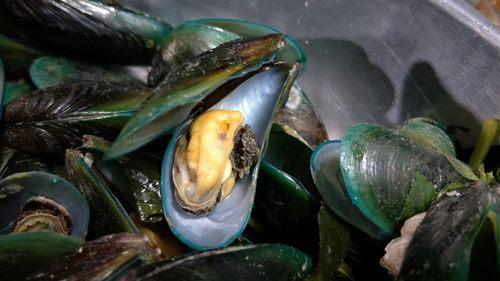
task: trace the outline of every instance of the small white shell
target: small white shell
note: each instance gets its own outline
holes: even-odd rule
[[[423,212],[415,215],[406,220],[401,230],[401,236],[391,240],[385,248],[386,253],[380,260],[380,265],[388,270],[389,274],[394,276],[398,275],[402,265],[405,256],[406,250],[416,230],[421,223],[427,213]]]

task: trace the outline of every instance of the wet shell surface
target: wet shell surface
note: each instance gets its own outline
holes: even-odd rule
[[[250,170],[250,174],[241,178],[237,178],[229,196],[218,203],[212,211],[201,216],[185,210],[176,200],[175,185],[172,177],[174,166],[174,155],[182,137],[190,126],[192,121],[188,121],[179,128],[174,135],[165,154],[162,170],[162,184],[161,188],[164,213],[173,232],[179,239],[189,246],[196,249],[206,249],[222,247],[232,242],[243,230],[247,223],[253,203],[258,167],[258,163]],[[237,110],[244,116],[243,125],[251,126],[256,142],[259,147],[264,147],[272,124],[272,120],[278,108],[282,106],[298,72],[298,64],[279,63],[274,65],[268,66],[243,82],[224,98],[213,106],[209,110]],[[224,158],[226,164],[222,164],[220,172],[224,171],[228,162]],[[219,177],[215,182],[222,181]],[[211,199],[210,203],[218,201]],[[259,160],[263,154],[259,153]]]

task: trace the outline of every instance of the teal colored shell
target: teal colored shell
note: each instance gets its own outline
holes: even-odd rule
[[[72,220],[73,224],[71,235],[82,238],[85,238],[90,217],[89,208],[87,201],[80,192],[70,183],[64,179],[56,175],[43,172],[28,172],[24,173],[17,173],[2,179],[0,182],[0,212],[3,214],[0,217],[0,233],[11,233],[22,207],[27,200],[35,196],[43,196],[54,201],[64,207],[68,212]]]
[[[434,150],[425,148],[399,133],[376,125],[362,123],[352,126],[343,139],[341,150],[341,170],[348,191],[352,201],[364,215],[386,232],[390,233],[407,218],[416,213],[426,210],[439,191],[447,184],[466,180],[454,167],[446,156]]]

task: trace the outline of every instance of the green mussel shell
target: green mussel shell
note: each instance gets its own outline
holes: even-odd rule
[[[146,88],[100,82],[86,82],[61,85],[38,90],[30,94],[18,98],[5,105],[4,116],[0,132],[0,141],[18,149],[39,154],[62,155],[65,149],[81,146],[81,137],[85,134],[94,134],[110,138],[114,137],[123,125],[137,110],[140,104],[150,93]]]
[[[375,125],[360,123],[350,128],[342,141],[340,162],[342,174],[348,191],[352,201],[364,215],[386,232],[390,233],[409,217],[419,212],[425,211],[436,197],[439,191],[448,184],[455,182],[468,182],[467,178],[463,176],[461,171],[457,171],[455,167],[467,169],[466,165],[456,159],[437,152],[433,149],[428,149],[416,143],[398,132]]]
[[[88,63],[72,59],[60,57],[49,57],[45,56],[37,59],[32,63],[29,70],[32,81],[39,89],[47,87],[78,82],[100,81],[120,84],[135,84],[140,85],[140,82],[134,78],[127,72],[125,68],[117,66],[108,66]]]
[[[141,222],[153,223],[165,220],[164,219],[160,194],[161,159],[151,154],[140,152],[135,152],[112,160],[104,161],[102,159],[103,154],[109,149],[111,143],[99,137],[86,135],[83,139],[83,147],[90,149],[94,159],[92,165],[92,169],[109,183],[111,188],[117,192],[139,215]]]
[[[5,83],[4,93],[3,100],[3,104],[5,104],[17,98],[28,94],[32,92],[33,88],[28,84],[23,81],[19,81],[21,82],[9,82]]]
[[[79,189],[87,200],[92,211],[91,215],[91,219],[89,223],[89,236],[94,238],[114,233],[125,232],[138,232],[137,228],[119,201],[110,190],[105,181],[94,172],[90,166],[93,160],[91,155],[87,154],[83,155],[79,150],[68,149],[66,152],[65,162],[66,172],[70,181]]]
[[[114,274],[116,270],[125,271],[123,265],[128,265],[129,269],[135,265],[135,258],[140,257],[150,262],[159,259],[159,249],[154,247],[145,235],[138,233],[115,233],[86,243],[80,248],[64,258],[60,260],[52,266],[44,269],[29,276],[26,280],[65,280],[70,281],[87,280],[91,281],[104,280]]]
[[[0,22],[10,35],[27,39],[52,51],[56,51],[94,61],[112,62],[122,64],[148,64],[151,60],[157,45],[161,40],[171,29],[169,25],[154,18],[130,11],[105,5],[94,1],[78,0],[71,1],[57,0],[25,0],[17,1],[1,0],[0,5]]]
[[[184,62],[162,81],[149,98],[145,100],[140,109],[126,124],[104,158],[111,159],[135,150],[152,141],[159,136],[172,131],[189,117],[192,109],[208,95],[225,83],[236,77],[242,76],[247,72],[258,69],[265,62],[278,50],[283,47],[284,34],[275,34],[262,37],[240,39],[228,42],[191,59]]]
[[[431,207],[420,225],[417,229],[407,249],[401,270],[397,279],[406,281],[419,280],[455,280],[459,281],[476,280],[498,280],[500,276],[500,235],[498,227],[500,211],[500,186],[489,186],[483,181],[478,181],[472,185],[449,193],[441,200]]]
[[[6,75],[9,79],[24,78],[28,78],[28,70],[32,62],[39,57],[43,55],[40,51],[32,48],[26,45],[20,41],[14,39],[0,34],[0,58],[4,61],[6,73]]]
[[[20,233],[5,235],[0,235],[0,280],[23,280],[32,273],[53,264],[62,257],[74,251],[84,243],[84,241],[73,236],[68,236],[51,232],[29,232],[25,233]]]
[[[137,270],[133,270],[128,276],[121,280],[140,280],[144,281],[165,280],[175,280],[182,277],[184,281],[194,280],[218,280],[220,281],[237,279],[243,281],[251,281],[255,280],[266,281],[283,280],[281,281],[295,280],[299,280],[311,271],[312,264],[310,258],[301,252],[289,246],[277,244],[257,244],[253,245],[229,247],[222,249],[196,253],[178,257],[143,266]]]

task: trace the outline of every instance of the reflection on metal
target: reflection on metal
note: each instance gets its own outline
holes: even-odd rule
[[[500,32],[465,1],[419,0],[386,0],[382,1],[364,0],[355,1],[345,0],[324,0],[308,1],[307,8],[302,1],[294,5],[286,1],[251,0],[247,1],[231,0],[224,1],[210,0],[201,2],[194,0],[155,0],[147,1],[128,0],[123,4],[131,4],[135,7],[145,9],[175,25],[189,19],[217,17],[240,18],[262,22],[282,30],[298,41],[304,49],[308,58],[307,69],[297,83],[308,96],[323,121],[330,139],[340,139],[352,124],[363,121],[380,124],[392,127],[412,117],[423,116],[432,117],[449,126],[468,128],[460,131],[459,141],[466,147],[472,146],[479,133],[481,121],[487,118],[500,118],[500,79]]]

